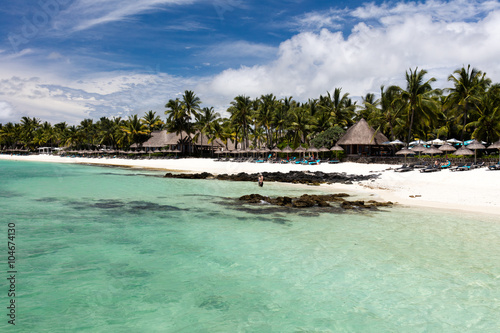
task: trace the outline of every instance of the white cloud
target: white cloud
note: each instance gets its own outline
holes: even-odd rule
[[[0,100],[0,123],[3,123],[11,121],[14,122],[18,121],[17,116],[14,120],[15,115],[13,107],[10,103],[6,101]]]
[[[273,62],[263,65],[226,70],[214,77],[205,90],[224,95],[231,99],[238,94],[245,94],[256,97],[266,93],[273,93],[279,96],[293,95],[297,99],[304,101],[339,87],[353,96],[362,96],[369,92],[378,93],[381,85],[399,84],[404,85],[404,74],[407,69],[417,67],[428,70],[428,77],[435,76],[439,81],[437,85],[443,87],[448,85],[447,78],[455,69],[468,64],[486,72],[495,81],[500,80],[500,66],[497,60],[500,49],[500,8],[498,2],[473,2],[471,7],[470,3],[459,0],[447,3],[431,1],[422,4],[404,3],[392,8],[370,4],[350,12],[352,16],[364,17],[378,20],[378,24],[360,22],[355,25],[347,38],[340,33],[324,29],[318,32],[302,32],[280,44],[278,58]],[[499,7],[482,19],[471,20],[480,13],[484,13],[487,9]],[[467,16],[459,10],[462,5],[468,12]],[[397,13],[405,14],[393,20]]]
[[[372,93],[378,93],[381,85],[405,85],[404,74],[408,69],[417,67],[428,70],[428,79],[432,76],[438,78],[437,87],[450,86],[446,79],[456,69],[469,64],[483,71],[495,82],[500,82],[500,64],[497,59],[500,52],[500,6],[498,1],[468,2],[457,0],[448,2],[402,3],[392,7],[370,4],[344,13],[353,27],[348,35],[326,28],[316,30],[313,26],[335,25],[338,12],[328,11],[324,20],[318,12],[308,16],[311,21],[327,23],[313,25],[281,43],[278,49],[261,44],[242,41],[220,44],[204,53],[200,64],[218,66],[220,58],[234,62],[258,54],[262,65],[232,67],[210,77],[178,77],[162,73],[157,70],[132,71],[90,72],[98,60],[86,55],[75,57],[29,49],[15,55],[0,54],[0,81],[1,121],[25,115],[34,116],[53,122],[65,121],[76,124],[88,117],[97,119],[102,116],[121,116],[153,110],[162,115],[168,99],[177,97],[185,90],[194,90],[206,106],[213,106],[219,112],[224,111],[235,96],[242,94],[254,97],[270,93],[280,97],[291,96],[300,101],[306,101],[339,87],[354,97]],[[128,64],[113,64],[113,68],[129,68]],[[111,67],[100,61],[99,68]]]
[[[74,32],[88,29],[98,25],[128,19],[134,15],[146,13],[155,10],[175,5],[188,5],[193,3],[197,0],[108,0],[104,1],[100,0],[78,0],[73,3],[60,15],[54,17],[54,26],[57,30]]]
[[[237,41],[218,43],[214,44],[202,53],[203,57],[213,59],[213,58],[220,59],[240,59],[248,58],[253,60],[258,59],[274,59],[278,51],[276,47],[258,43],[253,43],[242,40]]]

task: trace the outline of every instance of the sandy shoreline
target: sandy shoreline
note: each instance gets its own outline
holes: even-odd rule
[[[16,156],[0,155],[0,159],[9,160],[66,163],[76,163],[102,165],[183,172],[207,172],[215,174],[235,174],[241,172],[251,173],[262,172],[316,171],[331,172],[344,172],[351,174],[364,175],[376,173],[381,173],[380,177],[375,180],[361,182],[351,185],[336,184],[330,185],[322,185],[326,191],[356,191],[381,200],[393,201],[403,205],[434,208],[500,215],[500,171],[491,171],[484,168],[461,172],[452,172],[448,170],[432,173],[421,173],[417,171],[398,173],[390,169],[396,166],[381,164],[366,164],[352,163],[324,164],[313,166],[305,165],[285,164],[216,162],[211,159],[200,159],[196,158],[157,160],[134,160],[114,158],[76,158],[42,155]]]

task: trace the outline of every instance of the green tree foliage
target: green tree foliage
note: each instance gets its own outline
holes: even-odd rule
[[[152,131],[163,129],[179,134],[183,142],[187,134],[212,144],[218,139],[228,147],[230,142],[240,148],[261,147],[273,148],[289,145],[295,148],[300,145],[331,146],[348,127],[363,117],[371,126],[393,140],[410,141],[417,138],[426,139],[460,137],[463,141],[471,138],[491,142],[498,140],[500,131],[500,86],[492,83],[486,74],[468,65],[455,71],[447,78],[453,87],[442,90],[433,88],[434,78],[426,79],[427,71],[416,68],[405,71],[406,87],[382,86],[377,94],[369,93],[362,97],[359,105],[339,88],[303,103],[298,102],[291,97],[279,98],[272,94],[266,94],[254,99],[244,95],[235,96],[227,110],[228,118],[223,118],[210,107],[203,107],[200,98],[192,91],[186,90],[180,98],[171,99],[165,104],[166,123],[153,111],[148,111],[140,118],[134,114],[127,119],[103,117],[96,122],[91,119],[84,119],[77,125],[42,123],[38,118],[22,117],[19,123],[0,124],[0,146],[7,148],[25,147],[32,150],[43,145],[72,147],[80,149],[87,149],[102,146],[117,148],[127,147],[134,143],[142,144]]]
[[[345,132],[345,130],[337,125],[332,127],[331,127],[315,136],[311,141],[311,145],[318,148],[324,147],[330,149],[340,138]]]

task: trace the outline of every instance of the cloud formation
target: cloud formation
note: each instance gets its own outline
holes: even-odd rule
[[[300,101],[318,97],[338,87],[355,98],[369,93],[378,93],[381,85],[405,85],[404,74],[410,68],[427,69],[429,77],[437,77],[436,87],[448,87],[447,77],[456,69],[469,64],[483,71],[495,82],[500,82],[500,1],[470,1],[456,0],[447,2],[435,1],[386,4],[367,4],[357,8],[308,13],[290,19],[291,23],[286,27],[297,33],[280,43],[279,47],[245,40],[214,42],[203,50],[197,50],[193,56],[203,58],[202,65],[224,69],[215,75],[193,77],[168,75],[157,68],[145,68],[141,71],[129,64],[113,66],[113,59],[97,59],[83,50],[79,56],[68,54],[59,49],[47,51],[33,48],[14,54],[0,51],[0,122],[18,121],[21,116],[33,116],[53,122],[79,123],[82,119],[140,114],[152,109],[162,115],[166,101],[180,96],[184,90],[194,90],[206,106],[213,106],[219,112],[224,111],[235,96],[242,94],[255,98],[263,94],[273,93],[279,97],[291,96]],[[106,1],[102,10],[96,7],[103,2],[92,0],[78,0],[74,6],[89,5],[81,19],[75,19],[71,26],[76,31],[114,20],[128,19],[130,15],[154,9],[157,5],[188,3],[192,1],[143,1],[135,5],[130,1],[125,2],[122,9],[115,11],[117,1]],[[234,63],[243,64],[250,58],[258,60],[259,65],[233,66]],[[345,26],[351,27],[346,34]]]
[[[459,0],[450,2],[402,3],[395,6],[368,4],[350,11],[344,11],[344,19],[339,20],[338,12],[316,13],[297,18],[302,30],[306,30],[281,43],[277,59],[271,63],[250,67],[226,70],[215,76],[205,90],[231,98],[238,94],[244,94],[256,97],[270,92],[280,96],[291,95],[300,100],[313,98],[339,87],[354,96],[362,96],[369,92],[377,93],[381,85],[397,84],[404,86],[404,74],[407,69],[417,67],[428,70],[429,74],[438,79],[438,86],[447,86],[446,78],[456,69],[468,64],[487,72],[488,76],[495,81],[500,80],[500,67],[496,60],[500,50],[500,6],[498,2],[467,2]],[[348,37],[341,32],[323,28],[318,32],[311,28],[315,26],[330,26],[341,20],[357,20]]]

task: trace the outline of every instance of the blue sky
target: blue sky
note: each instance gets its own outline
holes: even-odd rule
[[[404,72],[410,68],[421,67],[438,79],[436,86],[444,87],[448,85],[446,78],[456,69],[468,64],[485,72],[495,82],[500,82],[500,1],[433,1],[411,2],[314,1],[166,0],[20,0],[4,3],[0,9],[0,122],[17,121],[23,116],[35,117],[55,123],[62,120],[75,125],[85,118],[122,117],[136,113],[140,115],[151,109],[163,115],[164,105],[169,99],[179,97],[185,89],[193,90],[203,100],[203,106],[212,106],[219,112],[224,111],[235,96],[245,94],[253,98],[272,92],[279,97],[292,96],[301,102],[340,87],[355,99],[369,92],[378,93],[381,85],[404,84]]]

